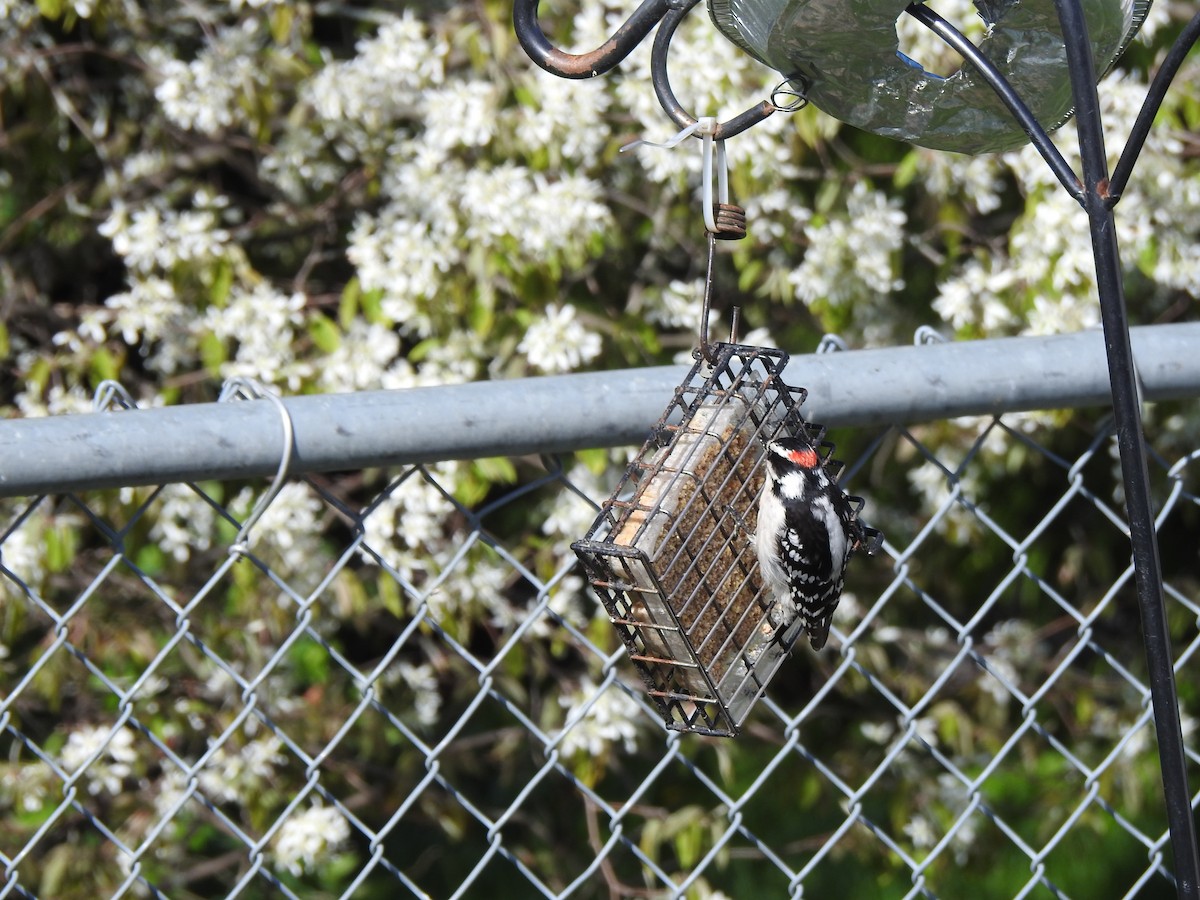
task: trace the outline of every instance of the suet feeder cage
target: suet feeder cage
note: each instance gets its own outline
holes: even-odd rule
[[[754,545],[758,499],[765,482],[765,444],[780,437],[803,437],[822,449],[822,463],[835,477],[841,465],[828,457],[833,446],[822,441],[824,428],[805,421],[798,410],[807,392],[786,385],[780,375],[789,358],[783,351],[736,344],[715,344],[710,359],[699,358],[585,538],[572,545],[669,729],[732,737],[784,659],[802,624],[796,620],[777,626],[771,614],[775,599],[764,586]]]

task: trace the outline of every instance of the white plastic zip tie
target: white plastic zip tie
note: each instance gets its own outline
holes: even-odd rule
[[[694,134],[714,133],[718,124],[715,117],[701,117],[691,125],[682,130],[665,142],[656,142],[643,139],[639,139],[621,147],[619,152],[625,152],[643,146],[665,149],[672,149]]]
[[[655,142],[643,139],[636,140],[620,148],[620,153],[644,146],[671,150],[692,135],[699,135],[702,140],[702,209],[706,229],[711,233],[717,232],[714,213],[713,178],[714,143],[716,148],[717,192],[717,202],[724,204],[729,201],[728,168],[724,140],[715,141],[714,136],[719,124],[715,117],[701,117],[696,122],[680,131],[666,142]]]

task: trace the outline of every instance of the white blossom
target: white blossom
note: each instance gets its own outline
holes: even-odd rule
[[[938,724],[936,719],[932,716],[922,716],[914,720],[913,724],[915,728],[914,740],[922,742],[936,749],[939,745],[938,731],[937,730]]]
[[[202,793],[210,800],[220,803],[244,802],[270,784],[276,769],[288,760],[282,751],[282,742],[273,735],[250,742],[240,749],[232,750],[225,746],[218,748],[199,772],[198,780]]]
[[[204,551],[210,549],[215,522],[214,508],[188,486],[181,484],[169,484],[164,487],[158,497],[159,504],[158,513],[150,532],[150,536],[162,550],[179,562],[187,561],[194,551]]]
[[[937,196],[967,203],[980,213],[986,214],[1000,208],[1004,186],[1002,157],[996,154],[984,154],[973,156],[947,152],[919,149],[917,153],[920,166],[919,177],[924,188]],[[902,16],[900,20],[911,20],[911,16]]]
[[[444,274],[461,261],[461,254],[457,247],[433,230],[430,225],[408,215],[398,207],[389,207],[376,216],[360,215],[350,236],[347,256],[356,268],[363,289],[383,291],[381,307],[384,313],[403,333],[427,336],[432,332],[432,323],[422,302],[436,297]]]
[[[767,69],[713,27],[704,17],[687,17],[680,26],[671,44],[673,60],[704,60],[702,65],[674,65],[671,70],[672,86],[677,96],[688,98],[695,115],[715,115],[724,120],[762,100],[781,79],[779,74]],[[645,89],[651,82],[649,41],[644,42],[621,64],[624,77],[615,84],[616,99],[635,116],[638,136],[660,142],[672,137],[678,129],[665,117],[653,91]],[[669,150],[642,148],[635,154],[624,154],[633,163],[643,167],[650,182],[663,186],[667,198],[676,192],[683,196],[694,196],[701,163],[700,141],[691,139]],[[749,166],[756,176],[769,172],[779,159],[789,127],[788,116],[773,116],[727,144],[731,167]]]
[[[561,539],[564,553],[568,548],[570,543],[582,537],[595,521],[600,503],[608,497],[612,487],[586,466],[577,463],[565,476],[567,482],[582,493],[584,497],[571,490],[563,490],[553,498],[543,520],[542,531],[545,535]]]
[[[303,812],[293,813],[281,827],[275,837],[272,850],[276,862],[291,874],[297,876],[315,869],[330,859],[350,837],[349,824],[341,812],[334,808],[317,803]]]
[[[1041,658],[1031,624],[1022,620],[1006,620],[996,624],[983,639],[984,646],[988,647],[987,663],[990,671],[980,670],[980,687],[988,693],[996,703],[1007,704],[1014,698],[1013,691],[1019,690],[1020,680],[1019,664],[1026,665]]]
[[[337,129],[350,122],[373,132],[378,132],[401,115],[412,115],[415,111],[415,99],[425,89],[441,83],[444,75],[445,44],[431,39],[424,23],[416,19],[411,9],[406,11],[401,16],[381,26],[375,36],[358,42],[353,60],[326,64],[303,88],[302,95],[324,121]]]
[[[583,176],[565,176],[554,181],[518,165],[503,165],[490,170],[472,170],[465,173],[460,186],[460,203],[464,235],[468,242],[506,251],[515,255],[515,261],[525,265],[544,263],[547,255],[580,250],[589,235],[603,230],[612,220],[607,206],[600,201],[602,191],[598,182]]]
[[[299,293],[284,294],[263,282],[248,290],[240,288],[233,290],[226,305],[209,307],[203,321],[204,327],[220,338],[238,342],[234,358],[222,364],[221,373],[226,380],[237,377],[250,378],[267,383],[285,383],[290,390],[297,390],[302,380],[312,374],[312,364],[296,359],[296,332],[304,323],[305,296]]]
[[[119,202],[98,229],[100,234],[111,239],[114,251],[125,260],[127,266],[139,273],[147,273],[156,269],[169,270],[178,263],[206,262],[224,256],[230,241],[230,233],[220,225],[222,212],[228,205],[228,199],[221,196],[200,192],[193,199],[193,208],[181,211],[168,208],[161,202],[154,202],[132,210]]]
[[[128,291],[111,296],[105,302],[108,335],[121,338],[130,347],[141,344],[141,350],[151,367],[165,374],[170,374],[194,363],[196,356],[194,311],[178,294],[169,280],[156,276],[132,277]],[[94,334],[89,336],[96,344],[104,338]]]
[[[15,398],[15,404],[23,417],[37,417],[92,412],[92,398],[80,384],[65,385],[61,383],[53,383],[44,392],[46,399],[42,400],[43,390],[35,384],[27,382],[27,390],[19,392]]]
[[[886,745],[891,738],[894,732],[894,727],[889,723],[884,722],[878,723],[865,722],[860,725],[860,731],[865,739],[880,745]]]
[[[75,774],[86,766],[85,778],[88,792],[93,795],[104,793],[114,796],[121,792],[123,780],[132,774],[137,757],[133,745],[133,731],[125,726],[114,731],[110,728],[103,726],[82,726],[69,734],[60,758],[61,765],[69,774]]]
[[[169,121],[184,129],[214,135],[244,120],[245,115],[239,104],[240,99],[265,83],[260,66],[256,65],[254,39],[256,22],[249,20],[240,28],[222,30],[190,63],[175,59],[157,46],[148,56],[148,61],[157,70],[160,79],[154,93]]]
[[[922,511],[927,516],[938,516],[935,526],[939,534],[952,543],[962,544],[978,529],[978,522],[968,509],[960,502],[951,502],[953,479],[940,466],[930,461],[926,461],[920,465],[909,470],[906,477],[918,497]],[[961,492],[970,495],[972,484],[980,477],[975,469],[968,469],[960,478]]]
[[[913,813],[912,817],[902,828],[904,834],[908,836],[917,849],[926,849],[932,847],[937,843],[937,836],[928,817],[920,813]]]
[[[860,182],[850,190],[845,215],[821,222],[814,219],[803,228],[809,244],[801,265],[792,273],[791,282],[799,299],[808,304],[819,301],[838,306],[869,299],[874,295],[885,295],[904,287],[894,257],[903,244],[906,216],[896,201]]]
[[[971,325],[979,326],[986,332],[995,332],[1014,321],[1015,316],[1006,302],[1017,281],[1016,273],[1003,257],[990,257],[986,259],[971,258],[957,274],[940,286],[938,295],[932,304],[932,309],[957,330]]]
[[[504,618],[509,605],[505,595],[505,587],[512,573],[510,566],[492,554],[479,551],[479,546],[462,557],[455,557],[451,549],[462,544],[463,534],[450,537],[443,548],[434,551],[426,564],[428,571],[439,576],[435,585],[424,598],[428,608],[427,615],[433,620],[443,624],[468,621],[477,615],[474,610],[491,611],[493,617]]]
[[[566,304],[548,306],[544,317],[531,324],[517,348],[518,352],[525,354],[530,364],[540,371],[554,373],[571,371],[599,356],[601,348],[600,336],[589,330],[577,320],[575,307]]]
[[[566,711],[567,725],[559,745],[562,755],[569,757],[580,751],[592,757],[603,756],[612,744],[619,742],[626,754],[636,753],[639,733],[638,724],[641,712],[636,703],[617,685],[610,685],[596,698],[597,685],[585,676],[574,693],[559,698],[559,703]],[[579,721],[573,721],[583,708],[591,703]]]
[[[692,332],[699,330],[702,313],[704,286],[702,281],[685,282],[675,278],[663,289],[650,294],[651,302],[647,308],[645,316],[648,321],[668,327],[679,328]]]
[[[950,77],[963,66],[962,57],[929,28],[910,15],[901,14],[896,22],[896,31],[899,42],[899,51],[930,73],[944,77]],[[979,12],[969,0],[938,0],[932,5],[938,13],[976,45],[988,30]]]
[[[21,765],[13,765],[4,769],[0,779],[0,802],[10,809],[17,809],[25,813],[35,813],[42,809],[51,792],[52,787],[59,784],[53,771],[45,762],[35,761]]]
[[[446,151],[456,147],[483,147],[491,140],[495,132],[498,109],[499,91],[494,83],[478,80],[456,79],[443,87],[428,91],[423,95],[424,123],[423,140],[442,151]]]
[[[322,530],[320,519],[324,506],[306,482],[286,482],[252,527],[246,538],[251,549],[260,552],[269,551],[277,556],[292,588],[300,591],[306,580],[313,581],[321,566],[320,542]],[[231,510],[244,522],[258,499],[250,489],[245,489],[236,496],[230,504]]]
[[[385,675],[387,681],[403,681],[412,691],[412,707],[420,724],[426,727],[434,725],[437,721],[442,702],[436,672],[433,666],[426,662],[415,664],[401,659],[393,665]]]
[[[26,517],[19,526],[9,533],[3,540],[1,562],[11,572],[35,590],[39,588],[45,576],[45,550],[43,534],[48,523],[46,517],[37,512]]]
[[[383,375],[400,353],[400,338],[394,330],[381,324],[355,319],[341,338],[338,348],[321,360],[317,376],[324,391],[337,392],[374,389],[382,387]]]
[[[430,482],[414,474],[395,487],[371,509],[363,521],[365,547],[360,551],[366,560],[374,561],[368,548],[411,583],[417,576],[435,570],[437,558],[442,555],[446,544],[445,523],[454,510],[453,504]]]
[[[595,165],[610,137],[609,111],[612,93],[596,79],[581,80],[543,77],[540,71],[522,80],[533,99],[533,105],[522,105],[515,114],[513,127],[516,140],[529,152],[548,151],[551,155],[589,167]]]

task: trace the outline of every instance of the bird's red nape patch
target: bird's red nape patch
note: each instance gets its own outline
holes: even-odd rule
[[[788,455],[791,461],[802,467],[810,469],[816,468],[819,462],[819,457],[815,450],[810,448],[793,450]]]

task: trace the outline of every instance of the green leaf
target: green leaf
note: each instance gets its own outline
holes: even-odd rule
[[[369,595],[366,587],[354,571],[344,570],[338,575],[337,588],[340,609],[345,618],[356,617],[374,608],[372,599]]]
[[[704,840],[703,830],[699,821],[693,821],[679,831],[674,840],[676,854],[680,864],[685,869],[690,869],[700,858]]]
[[[56,20],[63,16],[66,4],[66,0],[38,0],[37,5],[40,13],[48,19]]]
[[[492,483],[509,484],[515,483],[517,479],[517,472],[512,460],[506,457],[492,457],[475,461],[474,467],[482,478]]]
[[[293,645],[289,652],[289,656],[294,667],[297,678],[303,684],[315,684],[322,685],[327,683],[329,672],[329,657],[327,652],[318,644],[310,640],[302,640]]]
[[[662,841],[662,833],[664,829],[663,819],[651,818],[645,822],[639,844],[640,849],[650,861],[657,861],[658,855],[658,848]]]
[[[918,152],[912,151],[906,155],[897,167],[893,177],[893,182],[896,187],[900,189],[905,189],[915,179],[920,159]]]
[[[436,338],[428,338],[417,343],[408,353],[406,357],[409,362],[415,364],[419,363],[428,355],[430,351],[437,348],[441,342]]]
[[[397,618],[404,618],[404,605],[397,582],[387,572],[380,572],[377,582],[380,603],[385,610]]]
[[[539,104],[538,99],[528,87],[517,85],[513,90],[513,96],[519,105],[530,107],[537,108]]]
[[[280,4],[275,6],[270,17],[270,28],[273,40],[279,45],[286,45],[291,32],[295,17],[295,13],[292,4]]]
[[[33,392],[40,393],[44,391],[49,380],[51,372],[51,364],[44,356],[38,358],[30,368],[28,373],[25,377],[26,383]]]
[[[213,375],[219,377],[221,365],[228,359],[224,341],[212,332],[206,334],[200,339],[199,346],[201,360],[206,369]]]
[[[47,530],[44,535],[45,545],[45,556],[47,569],[51,572],[61,572],[68,568],[73,561],[76,554],[76,537],[74,531],[68,527],[60,525]]]
[[[104,380],[118,380],[120,367],[117,360],[107,348],[101,347],[92,354],[90,361],[91,376],[93,385],[97,385]]]
[[[575,455],[578,460],[594,474],[599,475],[605,471],[608,465],[609,459],[608,450],[602,448],[597,449],[577,451]]]
[[[162,572],[167,561],[166,556],[162,550],[157,544],[151,543],[140,548],[135,557],[135,562],[138,568],[150,576],[156,576]]]
[[[216,306],[221,308],[226,307],[234,279],[234,268],[229,260],[221,260],[216,265],[212,275],[212,279],[209,291],[209,299]]]
[[[840,122],[832,117],[823,113],[814,106],[810,105],[793,114],[796,131],[804,144],[810,147],[816,147],[837,133],[840,127]]]
[[[765,267],[765,262],[760,259],[749,261],[746,265],[742,267],[738,275],[738,289],[742,292],[749,292],[758,280]]]
[[[490,484],[480,477],[476,468],[472,466],[460,478],[454,487],[453,496],[463,506],[472,507],[481,502],[485,499],[490,489]]]
[[[834,207],[841,193],[842,185],[841,181],[836,179],[829,179],[820,184],[814,202],[814,214],[812,222],[814,226],[823,224],[829,213]]]
[[[310,316],[307,323],[307,330],[315,345],[326,354],[333,353],[341,345],[341,335],[336,325],[323,314],[315,313]]]
[[[51,849],[44,862],[39,893],[43,896],[57,896],[63,886],[63,881],[69,870],[71,861],[78,852],[78,848],[69,844],[62,844]]]
[[[359,280],[356,276],[348,282],[343,290],[339,304],[338,321],[343,330],[348,330],[358,313],[360,301],[363,294]]]
[[[385,318],[382,308],[383,293],[381,289],[362,292],[360,300],[361,308],[364,316],[369,323],[374,324],[384,322]]]
[[[472,330],[481,338],[486,338],[491,332],[495,322],[494,307],[494,292],[489,288],[489,283],[485,283],[481,288],[477,300],[471,307],[469,314],[469,323]]]

